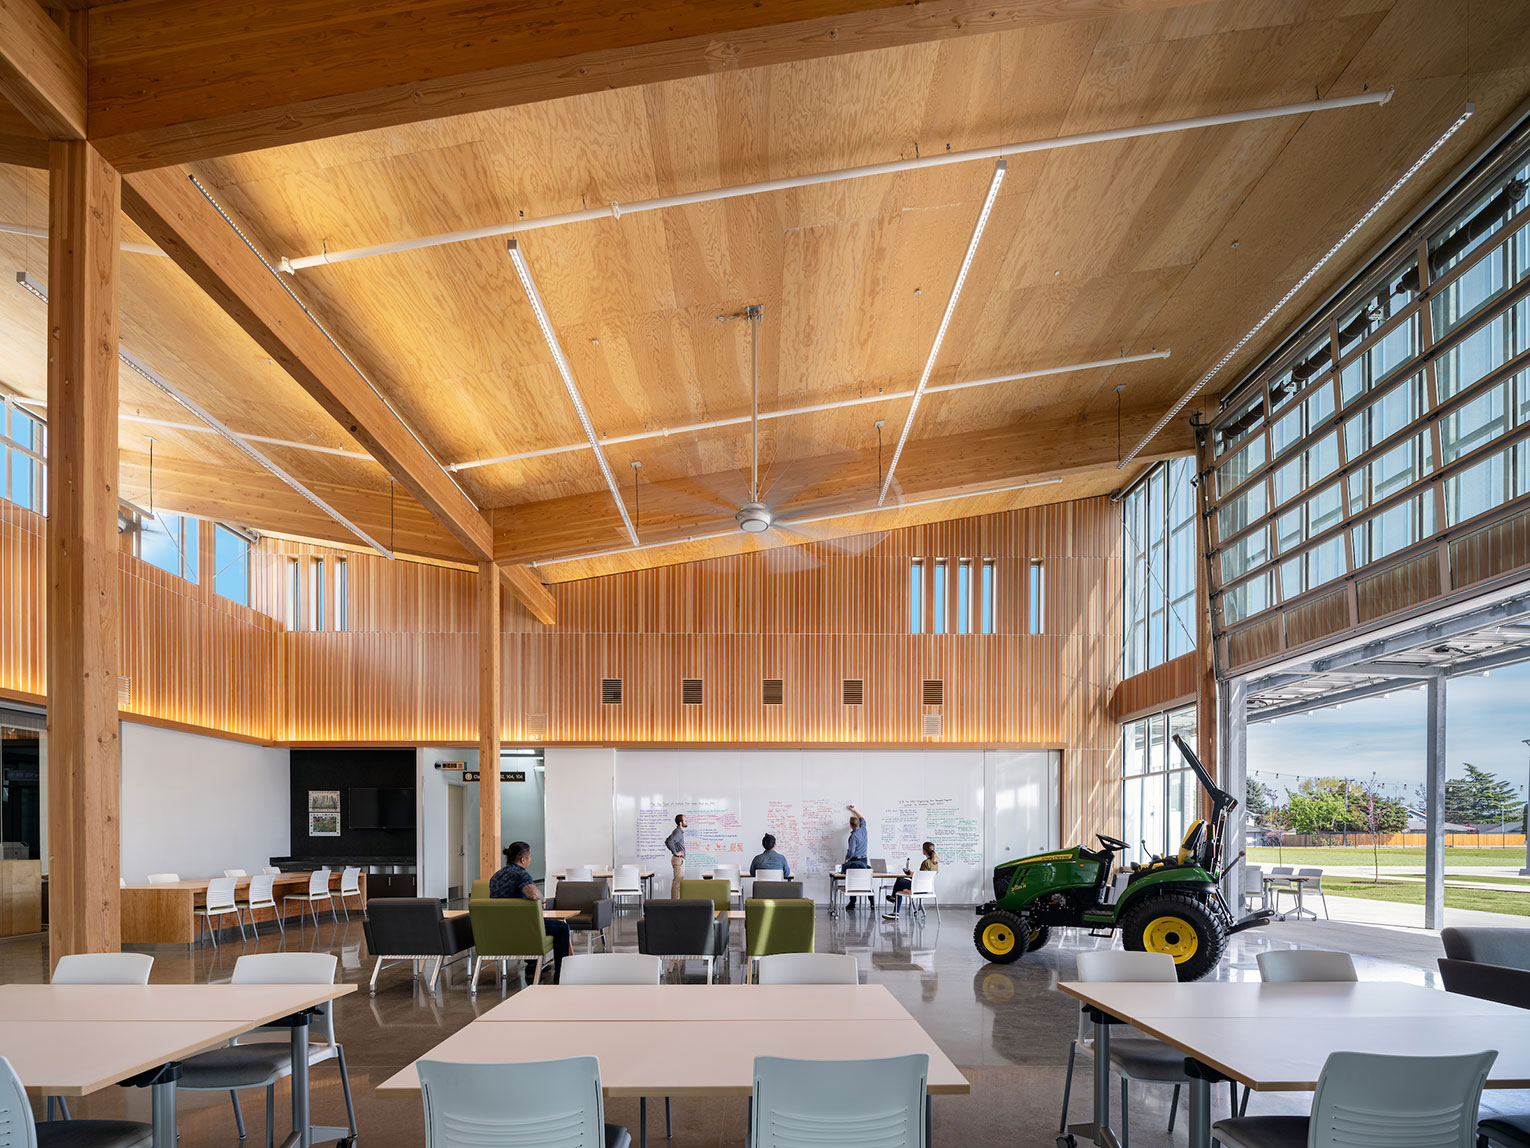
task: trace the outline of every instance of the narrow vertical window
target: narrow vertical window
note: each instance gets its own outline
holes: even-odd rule
[[[959,561],[957,573],[957,633],[962,634],[972,633],[972,563],[970,559],[963,559]]]
[[[335,629],[342,631],[348,630],[348,564],[346,558],[338,558],[336,562],[336,609],[335,616],[336,622]]]
[[[995,621],[995,563],[991,560],[985,560],[982,567],[981,602],[981,634],[993,634]]]
[[[1044,564],[1037,559],[1030,562],[1029,575],[1029,634],[1040,634],[1044,632],[1045,591],[1044,572]]]
[[[313,558],[311,568],[311,628],[317,631],[325,629],[325,564],[323,558]]]
[[[244,605],[249,606],[249,540],[222,524],[216,524],[214,531],[214,586],[216,594]]]
[[[289,629],[294,631],[299,630],[301,594],[299,561],[294,558],[289,560],[289,571],[287,595],[287,612]]]
[[[934,573],[931,596],[932,600],[932,632],[939,634],[947,633],[947,597],[947,578],[948,564],[946,559],[937,559],[934,563]]]
[[[923,560],[913,559],[910,566],[910,633],[919,634],[923,632]]]

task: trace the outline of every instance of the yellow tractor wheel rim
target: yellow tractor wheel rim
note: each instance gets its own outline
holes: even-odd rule
[[[1028,944],[1033,944],[1042,936],[1042,929],[1038,928],[1031,932],[1028,939]]]
[[[995,922],[988,925],[983,931],[983,942],[986,949],[991,953],[997,956],[1003,956],[1009,954],[1015,946],[1016,940],[1014,931],[1004,924]]]
[[[1193,926],[1178,916],[1167,915],[1153,919],[1144,930],[1144,946],[1147,951],[1170,954],[1178,965],[1192,958],[1198,949],[1198,934]]]

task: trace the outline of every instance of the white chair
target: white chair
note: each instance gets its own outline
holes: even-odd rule
[[[126,952],[64,955],[60,958],[51,978],[51,984],[94,985],[147,985],[153,963],[153,957],[147,954]]]
[[[272,1026],[245,1034],[225,1046],[182,1060],[178,1089],[196,1091],[229,1091],[240,1140],[245,1139],[245,1127],[237,1092],[253,1088],[266,1089],[266,1146],[273,1148],[275,1084],[291,1074],[291,1028]],[[327,953],[270,953],[239,956],[231,977],[232,984],[334,984],[337,957]],[[332,1059],[338,1062],[351,1139],[357,1136],[354,1109],[343,1047],[335,1038],[332,1001],[317,1007],[310,1024],[308,1063],[311,1068]],[[335,1138],[317,1135],[318,1140]]]
[[[162,884],[175,883],[180,881],[180,876],[176,873],[160,873],[154,874],[152,873],[147,876],[147,884]]]
[[[621,865],[616,868],[610,893],[613,903],[618,903],[635,898],[640,908],[644,898],[640,867],[636,865]]]
[[[1259,952],[1256,958],[1262,981],[1276,983],[1303,982],[1356,982],[1358,978],[1351,956],[1348,952],[1314,949],[1288,949]]]
[[[321,869],[311,873],[306,893],[287,893],[283,899],[283,912],[287,902],[294,900],[307,904],[314,922],[317,927],[317,904],[322,901],[328,903],[332,918],[334,913],[334,898],[330,886],[331,870]]]
[[[844,870],[844,877],[842,895],[842,904],[848,907],[853,897],[865,896],[869,903],[874,905],[874,890],[873,871],[869,869],[859,869],[854,868]]]
[[[1290,893],[1294,896],[1296,887],[1292,880],[1295,871],[1293,866],[1276,865],[1270,868],[1263,881],[1265,895],[1270,899],[1268,907],[1273,907],[1279,915],[1279,898],[1282,893]]]
[[[1275,1116],[1239,1117],[1214,1123],[1211,1134],[1225,1148],[1349,1148],[1356,1145],[1427,1145],[1431,1148],[1471,1148],[1476,1143],[1478,1110],[1485,1081],[1497,1054],[1496,1050],[1461,1055],[1430,1057],[1398,1056],[1357,1052],[1330,1053],[1318,1081],[1309,1117]]]
[[[758,869],[752,876],[752,881],[756,883],[761,882],[784,881],[786,878],[784,871],[779,869]]]
[[[149,1124],[112,1120],[71,1120],[35,1122],[24,1087],[8,1059],[0,1055],[0,1138],[7,1148],[149,1148],[153,1141],[152,1128]]]
[[[361,867],[352,866],[343,868],[339,890],[337,895],[346,920],[350,919],[346,903],[346,897],[355,897],[360,904],[362,897],[360,882]]]
[[[619,985],[660,984],[664,960],[657,956],[634,953],[571,954],[563,960],[559,980],[560,985]]]
[[[425,1120],[425,1148],[460,1148],[464,1145],[538,1146],[555,1144],[562,1148],[630,1148],[632,1138],[625,1128],[606,1124],[597,1058],[577,1057],[563,1060],[480,1064],[423,1060],[417,1062]]]
[[[235,916],[240,930],[242,940],[246,939],[241,911],[236,901],[236,878],[225,877],[209,880],[203,907],[196,910],[199,920],[199,938],[204,926],[216,948],[219,943],[217,934],[221,926],[221,918],[231,914]]]
[[[712,879],[720,881],[726,880],[729,884],[730,894],[730,903],[736,897],[741,899],[742,895],[741,882],[741,871],[739,866],[715,866],[712,871]]]
[[[593,865],[567,868],[563,879],[569,881],[591,881],[595,879],[593,875],[594,869]]]
[[[1267,908],[1269,897],[1264,885],[1264,871],[1262,866],[1245,863],[1243,869],[1243,879],[1241,895],[1244,908],[1251,908],[1256,904],[1259,909]]]
[[[248,876],[247,872],[241,868],[236,869],[226,869],[222,872],[225,877],[242,878]]]
[[[65,955],[60,958],[51,978],[51,983],[57,985],[147,985],[154,958],[148,954],[116,952]],[[47,1102],[48,1119],[52,1120],[56,1104],[66,1121],[71,1116],[64,1097],[50,1097]]]
[[[756,979],[759,984],[786,984],[797,985],[818,984],[851,985],[859,984],[858,962],[854,956],[830,953],[782,953],[756,957]]]
[[[910,878],[911,884],[910,888],[901,891],[896,895],[898,899],[897,907],[900,912],[905,901],[910,904],[912,912],[921,918],[925,916],[924,903],[936,901],[935,881],[938,874],[932,870],[919,870],[913,872]]]
[[[1180,1051],[1126,1027],[1113,1028],[1109,1044],[1109,1063],[1121,1075],[1121,1141],[1126,1145],[1129,1134],[1128,1081],[1171,1084],[1174,1088],[1167,1130],[1173,1131],[1181,1086],[1189,1081],[1184,1069],[1185,1055]],[[1077,979],[1084,982],[1177,983],[1178,979],[1174,958],[1168,954],[1111,950],[1079,952],[1077,960]],[[1080,1011],[1079,1033],[1070,1047],[1059,1132],[1066,1135],[1069,1102],[1076,1055],[1079,1051],[1094,1055],[1094,1026],[1087,1011]],[[1229,1092],[1230,1107],[1236,1094]]]
[[[1297,870],[1294,880],[1297,887],[1299,908],[1304,905],[1306,897],[1315,893],[1322,901],[1325,919],[1330,919],[1325,892],[1322,886],[1323,868],[1305,867]],[[1316,913],[1312,911],[1312,916],[1316,920]]]
[[[280,876],[282,871],[278,867],[266,866],[263,869],[263,874],[273,876]]]
[[[806,1144],[875,1144],[879,1148],[927,1148],[927,1054],[917,1054],[884,1059],[820,1061],[764,1057],[755,1058],[749,1141],[751,1148],[798,1148]]]
[[[285,936],[284,915],[274,900],[274,877],[268,873],[250,878],[245,899],[239,902],[239,907],[248,914],[252,928],[258,933],[254,911],[270,909],[283,937]]]

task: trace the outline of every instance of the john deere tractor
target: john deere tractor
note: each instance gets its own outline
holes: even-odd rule
[[[1176,855],[1129,865],[1124,886],[1114,879],[1116,854],[1131,848],[1125,841],[1098,833],[1099,850],[1080,845],[1006,862],[994,868],[994,900],[979,907],[974,939],[978,951],[991,962],[1009,963],[1046,945],[1054,927],[1077,927],[1099,932],[1121,931],[1125,949],[1167,953],[1175,959],[1180,980],[1197,980],[1213,969],[1223,955],[1228,935],[1266,923],[1273,913],[1266,909],[1235,921],[1219,889],[1226,821],[1239,802],[1215,785],[1207,771],[1178,734],[1172,739],[1212,801],[1210,822],[1198,820],[1190,826]]]

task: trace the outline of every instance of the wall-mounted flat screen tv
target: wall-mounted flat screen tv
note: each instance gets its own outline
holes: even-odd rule
[[[414,829],[416,825],[415,788],[349,788],[347,795],[347,827],[351,829]]]

